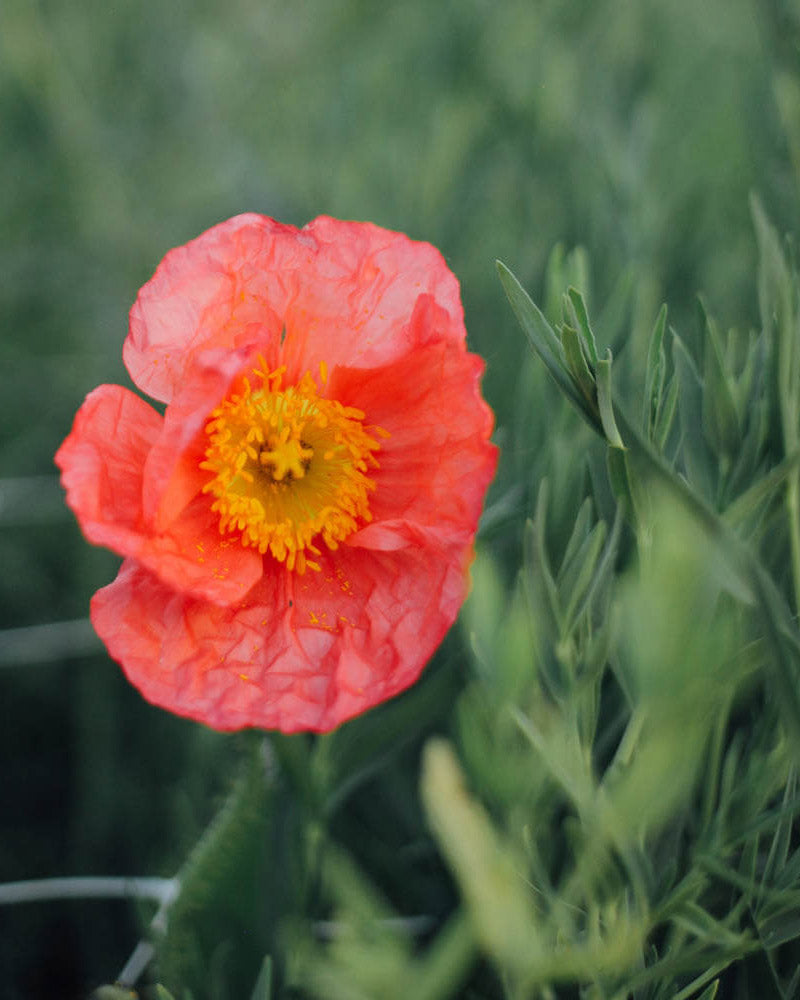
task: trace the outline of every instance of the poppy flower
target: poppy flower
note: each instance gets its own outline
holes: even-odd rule
[[[466,595],[474,535],[497,455],[489,439],[494,417],[480,395],[481,359],[467,352],[458,283],[435,248],[378,227],[321,217],[300,230],[253,213],[232,218],[167,254],[133,305],[122,358],[137,388],[166,406],[162,412],[125,387],[104,384],[89,394],[56,458],[70,504],[88,540],[125,556],[116,580],[93,596],[91,622],[111,653],[147,700],[225,731],[247,727],[326,731],[412,685],[455,618]]]

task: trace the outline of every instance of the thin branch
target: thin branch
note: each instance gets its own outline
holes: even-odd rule
[[[0,630],[0,668],[50,662],[93,654],[103,648],[88,619],[74,620]]]
[[[117,978],[119,985],[126,988],[134,986],[155,955],[155,948],[148,937],[139,941]],[[160,905],[150,924],[150,937],[164,935],[167,927],[168,913],[171,906],[179,896],[181,887],[178,877],[172,879],[164,880],[171,883],[171,892],[163,897]]]
[[[47,902],[71,899],[101,899],[124,898],[153,899],[161,903],[172,902],[177,893],[178,884],[175,878],[135,877],[62,877],[19,881],[0,884],[0,905],[36,902]]]

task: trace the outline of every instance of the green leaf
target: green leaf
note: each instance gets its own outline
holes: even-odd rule
[[[652,439],[661,404],[666,372],[666,357],[663,344],[667,315],[667,307],[665,303],[661,308],[658,315],[651,334],[646,364],[643,428],[648,437]]]
[[[653,443],[659,454],[663,454],[666,448],[668,440],[674,424],[674,419],[678,409],[679,383],[678,379],[674,374],[667,384],[666,393],[661,406],[653,432]]]
[[[568,368],[574,381],[578,386],[583,396],[591,407],[593,407],[595,398],[595,388],[594,379],[589,369],[577,331],[565,323],[561,329],[561,340]]]
[[[271,1000],[272,996],[272,979],[273,975],[272,962],[272,958],[268,955],[264,959],[259,975],[254,987],[250,1000]]]
[[[790,888],[800,883],[800,847],[794,851],[781,870],[775,873],[775,883],[776,887],[785,889]]]
[[[251,940],[258,928],[261,910],[254,910],[253,885],[263,879],[262,892],[272,892],[270,869],[275,867],[274,858],[267,857],[272,820],[273,790],[267,779],[263,736],[254,733],[245,740],[246,751],[239,774],[221,808],[179,871],[180,893],[170,907],[166,930],[161,940],[156,942],[158,966],[163,980],[175,989],[175,983],[201,994],[213,964],[215,951],[241,936],[243,940]],[[243,981],[240,995],[248,989],[262,956],[240,947],[235,975]],[[225,928],[226,940],[220,941],[220,928]]]
[[[562,587],[562,603],[565,608],[565,633],[569,633],[576,620],[575,612],[578,607],[583,607],[582,600],[588,591],[593,580],[598,560],[606,538],[606,527],[604,522],[599,522],[585,540],[578,553],[578,557],[570,566],[564,577]]]
[[[585,304],[581,293],[573,287],[569,287],[567,293],[575,315],[591,365],[596,368],[598,358],[595,337],[590,324]]]
[[[777,824],[762,875],[762,886],[775,880],[785,870],[790,847],[794,823],[791,815],[787,810]],[[787,782],[784,791],[784,807],[794,796],[797,789],[796,773],[793,773]]]
[[[714,1000],[718,990],[720,980],[716,979],[704,990],[702,994],[699,994],[696,1000]]]
[[[611,351],[608,350],[606,359],[598,361],[596,380],[598,408],[604,434],[609,445],[613,448],[624,450],[625,446],[620,436],[615,420],[612,399],[611,376],[611,366],[612,360]]]
[[[584,611],[590,604],[595,595],[600,591],[606,582],[610,580],[613,573],[620,542],[623,513],[623,505],[620,505],[617,510],[611,532],[591,580],[590,584],[583,595],[581,602],[573,609],[568,609],[568,614],[572,613],[576,621],[581,617]]]
[[[736,453],[729,479],[729,495],[734,496],[756,488],[760,482],[771,477],[772,470],[763,475],[761,465],[769,432],[769,401],[765,393],[760,388],[753,393],[747,406],[747,415],[744,425],[745,429],[741,444]]]
[[[704,942],[716,944],[726,948],[738,948],[746,938],[746,934],[733,932],[723,923],[717,920],[695,902],[689,901],[671,915],[671,921],[695,936]]]
[[[757,923],[759,935],[765,947],[769,949],[776,948],[800,937],[800,914],[796,900],[790,907]]]
[[[636,507],[632,494],[625,453],[618,449],[608,448],[606,455],[608,473],[612,491],[618,503],[624,503],[628,512],[635,515]]]
[[[548,371],[559,387],[593,429],[600,432],[600,423],[592,408],[576,386],[566,369],[560,341],[542,313],[529,297],[514,275],[501,261],[497,261],[497,267],[500,279],[513,310],[532,347],[544,362]]]
[[[575,559],[577,554],[591,530],[592,514],[592,502],[587,496],[582,503],[575,520],[571,534],[566,546],[557,577],[557,581],[560,588],[564,576]]]
[[[534,521],[526,522],[524,538],[524,555],[525,577],[529,591],[535,606],[549,608],[554,635],[562,634],[562,617],[558,589],[551,567],[546,544],[546,524],[549,483],[546,478],[541,484],[538,494]]]
[[[502,261],[497,260],[496,265],[500,279],[510,303],[522,326],[535,348],[542,356],[550,355],[554,358],[562,358],[559,339],[547,320],[521,285],[516,277]]]
[[[778,393],[785,448],[791,452],[800,442],[800,337],[798,331],[800,309],[798,281],[784,253],[777,233],[766,217],[757,199],[752,198],[751,205],[759,248],[759,300],[763,330],[775,338]]]
[[[683,445],[682,453],[689,481],[705,500],[711,500],[714,494],[710,471],[714,465],[703,432],[703,389],[702,382],[692,359],[683,343],[678,336],[673,335],[673,359],[677,378],[680,386],[678,406]]]
[[[498,962],[511,968],[522,969],[539,950],[536,914],[523,880],[518,875],[518,861],[493,824],[485,810],[467,791],[464,775],[451,745],[442,739],[432,739],[425,746],[422,766],[421,795],[431,829],[462,893],[476,935],[483,949]]]
[[[734,390],[730,373],[726,371],[720,338],[715,322],[707,313],[702,298],[698,298],[698,310],[702,329],[705,334],[703,412],[703,424],[708,438],[714,445],[718,453],[730,456],[734,455],[740,446],[741,432],[739,418],[734,400]]]
[[[777,232],[769,221],[758,198],[753,196],[750,203],[759,251],[758,292],[762,329],[766,333],[778,328],[791,311],[791,280],[789,268]]]

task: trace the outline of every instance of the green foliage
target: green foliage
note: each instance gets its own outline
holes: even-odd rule
[[[405,2],[401,5],[247,0],[166,5],[145,0],[69,5],[8,0],[0,12],[0,216],[5,236],[0,379],[0,609],[6,629],[63,622],[65,629],[0,636],[4,690],[2,879],[91,873],[180,875],[183,894],[159,917],[126,904],[56,902],[5,911],[0,958],[8,998],[83,997],[118,974],[142,934],[156,945],[156,959],[133,985],[140,1000],[392,998],[708,1000],[713,997],[793,997],[800,992],[798,609],[800,578],[800,301],[793,246],[774,230],[800,232],[800,135],[797,13],[781,0],[658,0]],[[488,358],[485,391],[495,410],[503,461],[481,527],[470,605],[415,689],[325,737],[241,741],[168,716],[143,703],[112,664],[83,640],[89,595],[114,575],[115,559],[86,545],[62,504],[51,460],[84,393],[99,383],[126,379],[119,359],[128,305],[166,250],[236,212],[256,210],[299,224],[320,213],[373,220],[438,245],[461,280],[471,347]],[[127,996],[128,987],[104,986],[97,995]]]

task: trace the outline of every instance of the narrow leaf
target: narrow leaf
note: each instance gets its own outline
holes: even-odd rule
[[[683,442],[683,456],[689,480],[694,488],[707,500],[712,499],[713,491],[710,473],[713,463],[703,433],[702,409],[703,389],[701,380],[690,354],[678,336],[673,336],[673,357],[676,374],[680,387],[678,405]]]
[[[568,618],[572,616],[576,622],[591,603],[594,596],[601,588],[607,579],[611,577],[616,558],[620,539],[624,504],[620,504],[617,510],[611,533],[599,562],[598,562],[591,581],[582,598],[581,602],[574,608],[570,607],[567,612]],[[609,454],[616,454],[621,456],[624,461],[624,456],[619,450],[610,449]]]
[[[725,947],[735,948],[741,943],[746,935],[731,931],[725,924],[717,920],[694,901],[687,901],[681,909],[673,913],[671,917],[672,922],[688,931],[703,941],[716,944]]]
[[[800,995],[800,965],[798,965],[785,989],[785,997],[795,997]]]
[[[794,823],[792,818],[787,812],[777,824],[762,875],[762,885],[775,880],[785,869],[790,847]],[[784,791],[784,805],[792,799],[796,791],[797,781],[794,772],[787,782]]]
[[[562,343],[568,367],[575,382],[589,405],[593,407],[595,396],[595,389],[594,380],[587,364],[577,331],[565,323],[562,327]]]
[[[720,980],[716,979],[697,997],[697,1000],[714,1000],[718,990]]]
[[[567,293],[575,314],[588,356],[592,366],[596,367],[598,360],[595,337],[590,324],[585,304],[581,294],[575,287],[570,287]]]
[[[564,576],[589,533],[591,529],[592,513],[592,504],[590,498],[586,497],[581,505],[575,520],[562,560],[557,576],[557,582],[561,585]]]
[[[635,520],[637,513],[637,507],[633,495],[626,460],[626,454],[619,449],[608,448],[606,454],[606,461],[609,480],[613,494],[619,505],[624,505],[625,510],[631,518]]]
[[[669,437],[674,424],[674,419],[678,409],[679,383],[677,378],[673,375],[667,385],[666,392],[661,405],[656,424],[653,430],[653,443],[659,454],[663,454],[666,448]]]
[[[665,377],[666,359],[663,343],[667,314],[667,307],[665,303],[661,308],[658,315],[651,335],[646,364],[643,428],[651,439],[660,408]]]
[[[545,597],[549,606],[556,632],[562,634],[562,619],[557,586],[552,571],[546,545],[546,517],[548,494],[548,482],[545,478],[541,484],[538,495],[534,522],[527,521],[525,534],[526,544],[525,549],[527,574],[532,586],[533,592]]]
[[[624,450],[625,446],[620,435],[615,421],[612,401],[611,370],[612,357],[609,349],[606,359],[597,362],[596,384],[598,408],[604,434],[608,443],[611,447]]]
[[[501,261],[497,261],[497,268],[501,282],[514,312],[532,347],[544,362],[551,376],[562,391],[578,410],[590,426],[599,433],[600,423],[589,404],[575,385],[566,368],[559,339],[544,316],[527,294],[513,274]]]
[[[800,937],[800,916],[796,903],[792,907],[774,915],[763,921],[758,923],[758,932],[766,948],[772,949]]]
[[[564,578],[562,603],[566,608],[565,617],[567,633],[576,619],[575,610],[579,607],[592,582],[599,557],[606,538],[606,527],[604,522],[599,522],[587,538],[580,550],[578,558]]]
[[[251,1000],[271,1000],[272,994],[272,958],[268,954],[264,959],[256,982],[251,996]]]
[[[498,260],[496,264],[501,282],[514,311],[537,352],[543,355],[549,354],[556,358],[560,357],[560,342],[554,330],[519,282],[516,277],[504,263]]]
[[[739,418],[734,400],[734,391],[730,374],[725,368],[719,332],[714,321],[708,314],[703,301],[698,298],[698,311],[701,324],[705,334],[704,366],[703,421],[708,438],[713,441],[719,452],[728,455],[736,454],[739,446],[741,434]]]

